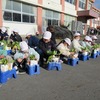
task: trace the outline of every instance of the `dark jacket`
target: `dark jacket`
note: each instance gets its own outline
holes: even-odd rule
[[[0,42],[3,38],[3,35],[0,31]]]
[[[51,39],[51,41],[47,43],[46,44],[43,40],[42,38],[39,42],[39,47],[45,55],[48,55],[47,51],[50,50],[48,51],[52,51],[56,50],[56,47],[53,41]]]
[[[20,42],[22,41],[22,37],[18,34],[13,33],[12,35],[11,33],[10,39],[13,39],[11,40]]]
[[[8,40],[9,35],[5,32],[6,33],[2,33],[4,34],[2,35],[4,40]]]
[[[32,48],[37,47],[39,44],[39,39],[35,36],[31,36],[28,40],[28,45]]]
[[[56,44],[56,38],[54,37],[56,37],[54,32],[51,32],[52,34],[51,40]]]

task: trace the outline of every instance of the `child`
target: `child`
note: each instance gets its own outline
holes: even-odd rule
[[[81,44],[83,47],[87,47],[92,48],[91,43],[90,45],[91,39],[89,36],[85,36],[84,40],[81,42]]]
[[[61,58],[63,61],[63,58],[67,58],[66,59],[70,56],[70,53],[71,55],[69,47],[71,44],[71,40],[68,38],[64,39],[64,40],[61,44],[60,43],[57,48],[60,52],[61,54]]]
[[[79,33],[75,33],[74,36],[74,40],[72,42],[71,48],[75,48],[76,52],[82,52],[82,48],[81,50],[82,47],[79,42],[80,38],[80,34]]]
[[[20,45],[21,51],[17,52],[14,56],[15,61],[14,66],[15,67],[17,67],[19,72],[22,73],[26,71],[26,65],[27,67],[26,63],[27,65],[27,60],[30,54],[31,55],[35,55],[35,57],[38,63],[40,56],[39,58],[39,54],[32,48],[28,48],[28,46],[26,42],[25,41],[21,41],[23,42],[20,42]]]
[[[19,35],[19,31],[16,29],[14,29],[12,34],[10,35],[10,39],[13,41],[11,42],[16,41],[21,42],[22,41],[22,37]]]
[[[92,45],[96,44],[96,40],[98,39],[94,34],[92,37]]]
[[[43,58],[45,58],[47,62],[48,57],[50,56],[52,51],[56,50],[56,47],[54,43],[51,39],[52,35],[51,32],[47,31],[43,34],[43,38],[39,41],[39,47],[42,51],[40,58],[41,60],[41,66],[42,66],[44,61]]]
[[[32,33],[28,33],[27,32],[26,37],[28,43],[28,47],[29,45],[30,47],[35,49],[38,53],[41,53],[41,51],[38,46],[39,44],[39,39],[35,36],[32,35]]]
[[[7,41],[9,36],[7,32],[7,29],[4,27],[3,26],[1,30],[2,32],[3,40]]]

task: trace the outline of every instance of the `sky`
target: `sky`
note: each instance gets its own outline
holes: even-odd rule
[[[95,0],[94,6],[99,9],[100,9],[100,0]]]

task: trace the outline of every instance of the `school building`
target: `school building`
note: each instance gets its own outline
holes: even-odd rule
[[[88,27],[95,27],[100,26],[100,10],[96,9],[98,8],[93,7],[93,2],[94,4],[95,0],[0,0],[0,27],[4,26],[8,28],[9,34],[15,28],[19,29],[21,35],[25,35],[28,32],[34,32],[38,31],[41,33],[45,31],[47,26],[50,25],[69,25],[69,29],[72,31],[76,31],[81,28],[83,29],[83,33],[85,34],[87,30]]]

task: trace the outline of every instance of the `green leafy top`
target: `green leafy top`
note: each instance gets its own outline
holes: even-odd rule
[[[31,60],[35,60],[35,55],[30,55],[29,58]]]
[[[48,63],[53,60],[51,59],[56,56],[58,56],[62,53],[59,52],[58,54],[57,51],[52,51],[48,54],[52,54],[48,57],[47,63]]]
[[[7,42],[7,47],[11,47],[12,44],[11,43],[9,39]]]
[[[71,48],[69,52],[76,52],[75,48],[72,48],[72,50]]]
[[[9,63],[13,63],[14,61],[11,56],[6,56],[6,58],[8,62]]]
[[[6,47],[11,47],[11,42],[8,40],[6,41],[5,40],[0,41],[0,43],[3,47],[4,50],[6,50]],[[3,44],[3,45],[2,44]]]
[[[19,42],[16,41],[12,43],[11,47],[14,49],[20,50],[20,47]]]
[[[57,51],[53,50],[55,51],[49,51],[48,49],[47,54],[52,55],[57,55]]]
[[[5,58],[3,58],[0,60],[0,64],[2,64],[6,65],[8,62],[9,61]]]
[[[6,49],[7,43],[5,40],[1,40],[3,41],[0,41],[0,43],[3,47],[4,51]]]
[[[96,44],[91,47],[94,49],[100,48],[100,44]]]

